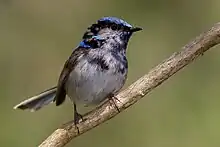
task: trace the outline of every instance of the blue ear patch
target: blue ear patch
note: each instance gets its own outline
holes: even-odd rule
[[[86,44],[85,40],[84,40],[80,42],[79,47],[86,48],[90,48],[90,45]]]
[[[131,25],[125,21],[116,17],[104,17],[100,19],[99,18],[98,22],[104,22],[115,23],[116,24],[125,26],[130,28],[133,26]]]
[[[79,47],[88,48],[96,48],[99,41],[100,43],[104,41],[106,39],[101,38],[101,36],[92,36],[92,37],[88,39],[84,39],[84,40],[80,42]]]

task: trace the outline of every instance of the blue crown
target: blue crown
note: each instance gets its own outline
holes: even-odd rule
[[[115,23],[116,24],[125,26],[130,28],[133,26],[131,25],[125,21],[121,19],[114,17],[104,17],[100,19],[99,18],[98,22],[104,22]]]

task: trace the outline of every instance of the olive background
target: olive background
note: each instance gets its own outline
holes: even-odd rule
[[[117,0],[67,0],[63,1],[57,0],[0,0],[0,99],[0,146],[34,147],[38,145],[59,126],[73,118],[72,108],[68,99],[64,105],[57,107],[51,105],[37,112],[33,113],[26,111],[13,110],[13,106],[28,97],[38,93],[57,84],[56,83],[64,63],[74,49],[79,43],[87,27],[103,16],[114,16],[122,18],[133,25],[142,27],[143,31],[133,35],[129,43],[127,54],[129,65],[129,73],[125,88],[173,53],[180,50],[184,45],[201,33],[207,30],[216,23],[220,21],[220,0]],[[92,130],[71,141],[66,147],[114,147],[136,147],[216,147],[220,145],[220,77],[220,47],[216,46],[197,60],[176,74],[137,103],[116,117]]]

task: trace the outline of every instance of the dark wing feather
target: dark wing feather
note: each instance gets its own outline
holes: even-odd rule
[[[60,75],[57,87],[57,91],[54,101],[56,101],[56,104],[57,106],[61,104],[65,101],[66,92],[65,85],[68,79],[69,75],[74,68],[77,64],[78,63],[78,59],[81,55],[86,56],[89,50],[90,49],[80,48],[76,48],[73,52],[69,58],[66,62],[62,71]]]

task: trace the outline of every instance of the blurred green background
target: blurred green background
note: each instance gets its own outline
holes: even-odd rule
[[[72,108],[68,101],[63,105],[59,107],[52,105],[35,113],[12,110],[13,106],[26,98],[42,91],[56,84],[61,70],[64,63],[72,51],[78,44],[87,27],[101,17],[106,16],[116,16],[124,19],[130,23],[145,28],[142,32],[135,34],[130,41],[127,54],[129,62],[129,73],[126,87],[146,73],[153,67],[169,56],[202,32],[207,30],[215,23],[220,21],[220,0],[214,0],[102,0],[0,0],[0,98],[0,146],[34,147],[39,144],[61,124],[73,119]],[[220,48],[216,47],[193,63],[189,65],[156,89],[139,102],[121,114],[107,122],[70,142],[67,146],[82,147],[123,147],[131,147],[135,146],[142,147],[216,147],[220,145],[220,77]]]

